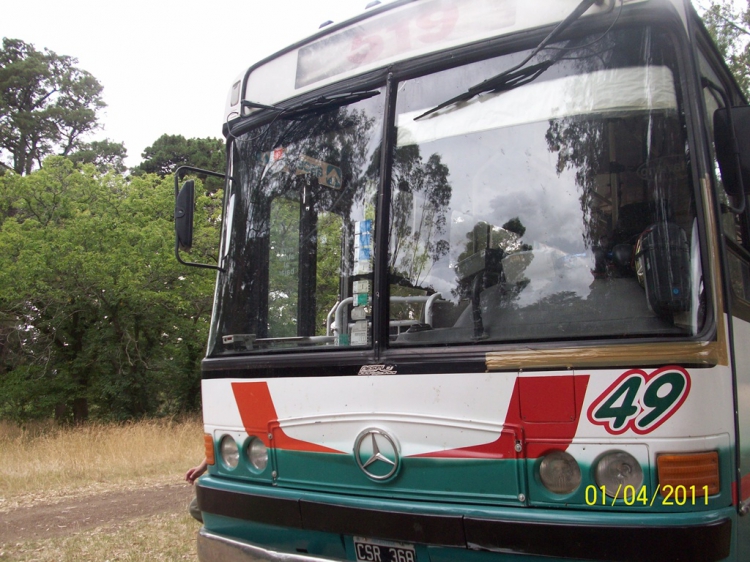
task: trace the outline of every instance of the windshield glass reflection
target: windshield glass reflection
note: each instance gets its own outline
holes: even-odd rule
[[[613,31],[597,42],[593,37],[558,45],[567,49],[564,56],[552,49],[556,62],[536,81],[510,91],[484,94],[420,118],[437,100],[449,98],[454,90],[512,65],[523,53],[462,67],[401,84],[397,108],[398,142],[394,154],[389,265],[391,277],[391,344],[414,345],[597,337],[694,334],[702,322],[700,260],[674,51],[665,35],[648,28]]]
[[[342,107],[325,108],[289,121],[280,118],[235,140],[232,158],[233,171],[229,189],[223,257],[225,271],[219,278],[209,353],[261,352],[331,346],[370,345],[369,334],[354,337],[350,330],[333,329],[336,308],[344,301],[352,302],[355,286],[367,305],[371,299],[371,283],[354,285],[356,280],[372,278],[370,255],[360,260],[360,254],[371,251],[372,242],[365,248],[357,246],[362,224],[373,225],[379,170],[379,149],[382,129],[383,95],[370,96]]]

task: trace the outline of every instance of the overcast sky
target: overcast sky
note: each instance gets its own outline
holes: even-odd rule
[[[92,73],[104,86],[103,97],[108,106],[99,119],[104,128],[86,140],[107,139],[124,143],[128,151],[128,166],[138,165],[143,150],[163,134],[180,134],[186,137],[221,137],[224,102],[234,78],[252,64],[286,46],[317,31],[320,24],[329,19],[337,22],[362,11],[370,0],[32,0],[0,0],[0,37],[16,38],[34,44],[37,49],[47,48],[59,54],[78,58],[78,67]]]
[[[104,87],[103,96],[107,105],[99,121],[105,126],[88,140],[108,138],[125,144],[128,151],[128,166],[138,165],[143,150],[163,134],[180,134],[186,137],[221,137],[224,102],[234,78],[252,64],[286,46],[317,31],[320,24],[329,19],[338,21],[363,10],[369,0],[180,0],[34,0],[27,2],[7,0],[0,2],[0,37],[14,38],[78,59],[78,67],[92,73]]]

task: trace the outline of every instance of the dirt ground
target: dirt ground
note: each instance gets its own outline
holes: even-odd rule
[[[74,533],[109,524],[124,522],[135,518],[164,513],[175,513],[186,511],[193,494],[193,487],[184,483],[178,484],[165,484],[126,491],[120,490],[97,493],[74,498],[46,501],[37,501],[32,505],[24,506],[4,511],[0,515],[0,545],[13,542],[32,540],[41,540]]]

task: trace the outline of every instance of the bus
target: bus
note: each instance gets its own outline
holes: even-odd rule
[[[750,217],[745,193],[750,184],[750,113],[746,101],[689,0],[397,0],[371,6],[352,19],[323,26],[315,34],[248,68],[229,89],[223,127],[227,150],[221,229],[217,247],[215,296],[206,355],[201,364],[207,472],[196,485],[203,522],[196,540],[199,560],[289,562],[720,561],[750,561]],[[185,168],[175,173],[177,257],[191,248],[196,185]]]

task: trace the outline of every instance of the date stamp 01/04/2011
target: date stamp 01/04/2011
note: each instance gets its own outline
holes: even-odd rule
[[[585,503],[590,506],[614,506],[618,505],[654,507],[654,505],[661,506],[687,506],[708,505],[709,491],[709,486],[698,487],[694,486],[687,486],[657,485],[653,493],[649,494],[646,486],[636,487],[632,485],[619,486],[614,495],[608,492],[605,486],[588,485],[585,490]]]

